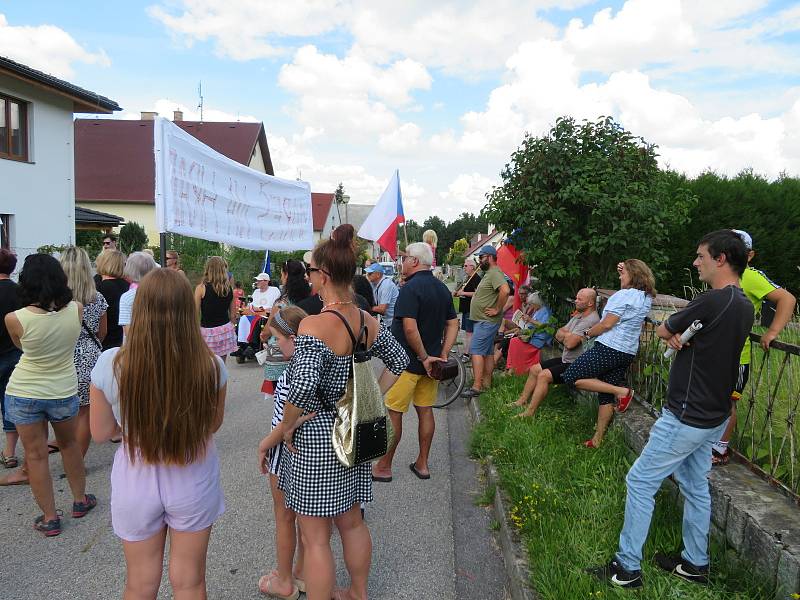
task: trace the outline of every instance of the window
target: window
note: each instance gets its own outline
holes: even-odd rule
[[[0,158],[28,161],[28,103],[6,96],[0,95]]]
[[[0,214],[0,248],[10,249],[10,223],[11,215],[5,214]]]

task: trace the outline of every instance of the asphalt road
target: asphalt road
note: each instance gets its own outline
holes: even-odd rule
[[[502,563],[490,529],[491,519],[486,509],[475,506],[474,497],[480,492],[476,466],[466,455],[468,428],[464,409],[459,400],[448,409],[437,413],[437,428],[431,456],[432,480],[420,481],[407,467],[416,457],[416,419],[413,410],[406,416],[403,439],[394,464],[394,482],[375,485],[375,502],[367,506],[366,517],[373,536],[373,556],[369,590],[371,598],[428,600],[502,599],[507,597]],[[39,512],[27,486],[0,488],[0,600],[41,600],[121,598],[124,583],[125,567],[121,545],[111,529],[109,506],[109,479],[115,444],[93,445],[87,457],[87,490],[97,495],[100,506],[81,521],[65,517],[61,536],[45,539],[30,528]],[[237,365],[229,361],[230,374],[225,422],[217,437],[227,509],[213,529],[208,556],[208,590],[210,599],[261,598],[257,590],[258,577],[274,567],[272,508],[267,483],[257,470],[255,450],[259,439],[268,431],[272,408],[259,391],[261,371],[255,364]],[[69,515],[71,498],[58,454],[50,457],[57,505]],[[339,585],[347,582],[338,539],[334,533]],[[159,598],[171,598],[166,575]]]

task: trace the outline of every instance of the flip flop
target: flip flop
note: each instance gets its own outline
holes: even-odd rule
[[[415,463],[411,463],[409,466],[410,469],[416,476],[417,477],[422,480],[427,480],[431,478],[430,474],[423,474],[416,469]]]
[[[0,486],[6,486],[25,485],[29,485],[29,480],[8,481],[10,475],[0,479]]]
[[[372,475],[372,481],[376,482],[380,482],[387,483],[392,482],[393,479],[392,476],[382,476]]]
[[[266,597],[273,598],[280,600],[297,600],[300,594],[300,591],[295,583],[292,593],[288,595],[283,595],[270,591],[270,586],[273,579],[276,579],[274,574],[269,575],[265,575],[260,578],[258,584],[259,592]]]

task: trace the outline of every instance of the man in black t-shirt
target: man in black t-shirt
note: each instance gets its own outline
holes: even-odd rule
[[[406,351],[410,361],[407,368],[386,395],[385,402],[389,412],[395,434],[393,446],[373,467],[373,481],[388,482],[392,480],[392,459],[402,434],[402,418],[412,401],[418,416],[419,453],[416,461],[408,466],[419,479],[430,479],[428,458],[435,427],[432,407],[435,403],[439,382],[430,377],[432,365],[439,361],[446,361],[458,332],[458,321],[449,289],[433,275],[430,269],[433,259],[431,247],[427,243],[419,242],[408,245],[402,264],[402,270],[405,280],[395,303],[392,333]]]
[[[740,237],[729,230],[720,230],[709,234],[700,240],[694,265],[701,281],[706,282],[711,289],[695,298],[685,309],[670,316],[657,330],[658,336],[677,352],[670,373],[666,402],[661,416],[652,427],[648,442],[626,477],[627,493],[624,523],[616,556],[609,564],[588,570],[594,575],[620,587],[642,587],[640,564],[654,506],[654,497],[664,479],[673,473],[685,498],[683,522],[683,551],[673,555],[657,553],[654,560],[659,567],[679,577],[697,583],[707,584],[709,570],[708,544],[711,510],[711,502],[707,477],[711,467],[711,446],[725,429],[731,410],[730,396],[738,375],[739,354],[753,323],[753,307],[740,288],[739,279],[747,264],[747,251]],[[680,335],[696,320],[703,325],[687,345],[681,344]]]

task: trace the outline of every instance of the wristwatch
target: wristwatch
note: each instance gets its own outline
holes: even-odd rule
[[[588,339],[589,338],[591,337],[589,333],[590,331],[590,329],[587,329],[583,331],[583,337]]]

